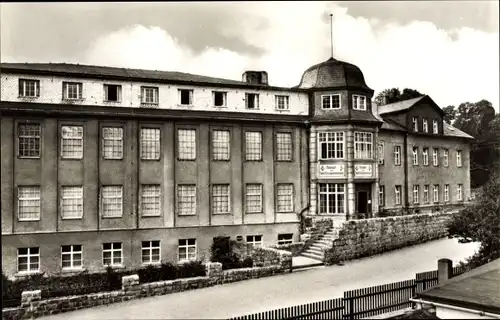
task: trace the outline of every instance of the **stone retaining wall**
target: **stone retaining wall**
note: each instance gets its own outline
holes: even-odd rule
[[[432,214],[423,214],[391,217],[346,221],[339,233],[339,238],[335,240],[331,249],[325,251],[325,264],[329,265],[344,261],[363,257],[385,252],[391,250],[421,243],[431,240],[441,238],[447,235],[447,230],[446,225],[452,215],[451,213],[434,213]]]
[[[122,281],[122,289],[117,291],[96,293],[84,295],[54,298],[42,300],[41,290],[22,292],[21,306],[17,308],[2,309],[2,316],[4,320],[32,319],[39,317],[103,305],[135,299],[173,293],[220,284],[258,278],[291,272],[291,253],[284,251],[267,248],[258,248],[255,253],[259,264],[266,264],[262,267],[222,270],[222,264],[217,262],[210,262],[206,264],[206,276],[140,284],[138,275],[123,276]]]
[[[292,243],[273,246],[271,247],[276,249],[290,252],[292,256],[296,256],[299,255],[303,248],[305,243],[303,242],[294,242]]]

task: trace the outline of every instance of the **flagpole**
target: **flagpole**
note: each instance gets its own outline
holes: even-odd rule
[[[331,57],[333,58],[333,30],[333,14],[330,14],[330,18],[331,40]]]

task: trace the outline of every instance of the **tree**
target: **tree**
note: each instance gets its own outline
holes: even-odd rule
[[[416,90],[407,88],[404,88],[402,92],[397,88],[390,88],[382,91],[375,97],[374,101],[380,106],[386,104],[394,103],[400,101],[406,100],[422,96],[423,94]],[[384,100],[385,97],[385,102]]]
[[[457,115],[457,111],[453,105],[446,106],[448,107],[443,108],[444,114],[445,112],[444,118],[444,122],[445,120],[448,124],[452,124],[452,123],[455,119]]]
[[[497,166],[494,174],[488,183],[482,187],[473,204],[465,208],[453,216],[448,225],[449,237],[459,238],[459,242],[480,242],[480,247],[477,253],[471,257],[467,261],[473,268],[479,266],[500,257],[500,173]]]

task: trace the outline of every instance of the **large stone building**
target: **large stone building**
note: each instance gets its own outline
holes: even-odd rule
[[[360,216],[377,216],[381,208],[425,212],[440,206],[460,206],[469,199],[469,136],[445,123],[442,110],[427,96],[377,108],[372,102],[374,91],[366,85],[362,72],[354,65],[331,58],[306,70],[298,86],[287,89],[268,85],[267,72],[247,71],[241,82],[182,73],[67,64],[1,63],[1,179],[2,249],[3,271],[10,276],[39,272],[100,271],[107,265],[130,268],[152,263],[206,258],[214,236],[224,235],[254,246],[298,241],[300,216],[325,217],[342,220]]]

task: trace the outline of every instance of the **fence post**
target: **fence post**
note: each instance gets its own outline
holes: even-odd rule
[[[349,299],[349,319],[352,320],[354,319],[354,299],[350,298],[352,299]]]

